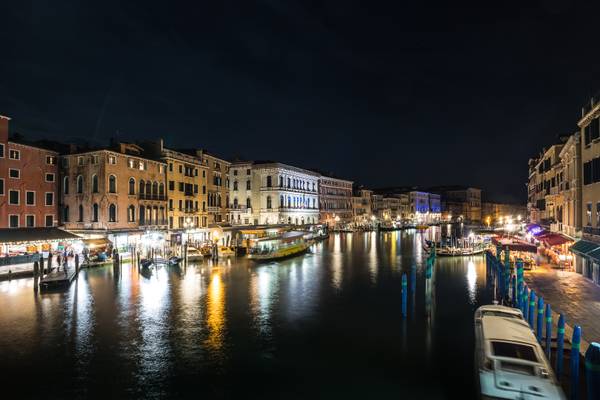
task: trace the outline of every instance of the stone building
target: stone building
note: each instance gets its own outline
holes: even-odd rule
[[[135,144],[119,143],[109,148],[61,155],[61,174],[60,189],[62,221],[66,228],[77,233],[94,235],[121,234],[134,236],[144,230],[165,230],[167,225],[166,163],[144,157],[144,150]]]
[[[501,221],[504,221],[506,217],[511,217],[514,221],[518,221],[521,216],[521,222],[525,220],[527,213],[527,207],[523,204],[514,204],[484,201],[482,204],[482,220],[485,225],[493,226]]]
[[[330,226],[351,223],[353,219],[352,204],[352,181],[336,178],[329,176],[321,175],[319,179],[319,208],[320,214],[319,221]]]
[[[196,155],[195,150],[184,150],[178,151],[165,148],[162,139],[155,142],[147,142],[142,144],[148,156],[166,163],[166,190],[168,201],[168,230],[187,230],[207,227],[208,223],[207,198],[207,177],[209,168],[202,162],[202,158]]]
[[[258,225],[260,217],[253,214],[252,199],[253,176],[252,169],[253,163],[250,161],[238,161],[231,164],[229,172],[230,190],[229,194],[230,200],[230,212],[231,216],[230,221],[232,225]]]
[[[562,182],[560,153],[563,147],[562,143],[550,146],[548,149],[544,149],[538,157],[529,161],[528,198],[527,208],[530,222],[542,225],[550,229],[550,225],[555,222],[557,213],[560,209],[555,206],[558,200],[560,182]]]
[[[467,223],[478,224],[482,221],[481,189],[464,186],[439,186],[437,187],[429,188],[429,191],[440,195],[441,211],[446,215],[455,220],[459,219]]]
[[[577,237],[581,236],[582,224],[582,215],[581,211],[582,207],[581,154],[581,137],[579,131],[571,135],[563,147],[559,155],[561,162],[562,171],[561,176],[561,182],[559,188],[562,195],[562,204],[561,209],[562,213],[557,230],[566,234],[572,237]]]
[[[361,187],[354,190],[352,200],[353,223],[357,226],[364,226],[369,225],[373,223],[372,219],[373,215],[373,204],[372,199],[373,191]]]
[[[58,225],[58,185],[59,173],[57,165],[58,153],[28,144],[17,139],[9,139],[8,132],[10,117],[0,116],[0,228],[28,228],[51,227]]]
[[[207,169],[207,200],[208,226],[229,224],[230,189],[229,176],[230,162],[210,154],[202,150],[198,150],[196,155],[202,159],[203,164]]]

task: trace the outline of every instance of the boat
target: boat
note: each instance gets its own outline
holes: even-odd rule
[[[436,255],[443,257],[454,257],[469,256],[483,254],[485,250],[485,247],[464,248],[448,247],[443,247],[441,248],[436,248]]]
[[[236,255],[235,249],[230,248],[232,247],[224,246],[219,246],[218,249],[218,257],[220,258],[224,258],[235,257]]]
[[[150,268],[153,264],[153,261],[149,259],[143,259],[139,261],[142,268],[146,269]]]
[[[566,399],[552,371],[551,366],[530,327],[524,319],[520,310],[500,305],[486,305],[478,308],[474,316],[475,338],[475,365],[479,391],[482,398],[507,399]]]
[[[194,247],[188,246],[187,251],[187,260],[190,261],[197,261],[202,260],[205,256],[202,252],[202,251]]]
[[[179,265],[179,264],[182,260],[182,258],[181,257],[173,256],[168,259],[168,264],[171,265]]]
[[[271,237],[254,240],[254,245],[249,249],[248,258],[258,262],[277,260],[302,254],[307,251],[314,242],[314,240],[305,238],[305,232],[300,232],[290,231],[275,237]]]

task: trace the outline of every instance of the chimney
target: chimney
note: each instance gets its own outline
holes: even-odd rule
[[[8,131],[10,118],[5,116],[0,115],[0,142],[5,143],[8,141]]]

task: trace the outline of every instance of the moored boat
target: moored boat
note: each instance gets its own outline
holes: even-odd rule
[[[286,232],[279,236],[267,238],[258,239],[253,247],[249,249],[248,258],[255,261],[271,261],[299,255],[307,251],[314,242],[312,239],[305,239],[305,232]]]
[[[496,305],[487,305],[477,309],[474,316],[475,336],[475,366],[480,394],[482,399],[543,399],[565,399],[564,395],[554,375],[541,347],[531,329],[518,309]]]

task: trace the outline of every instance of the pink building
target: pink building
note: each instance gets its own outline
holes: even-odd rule
[[[8,130],[10,118],[0,115],[0,228],[21,228],[50,227],[58,225],[58,170],[57,165],[58,153],[8,139]]]

